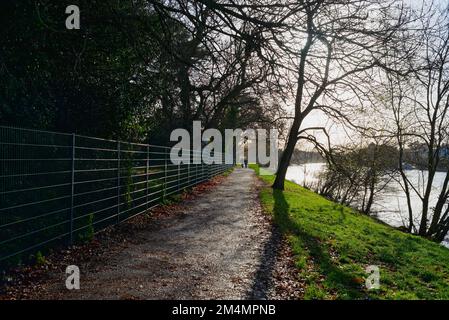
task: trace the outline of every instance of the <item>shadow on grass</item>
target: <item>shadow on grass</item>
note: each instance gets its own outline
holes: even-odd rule
[[[317,267],[319,273],[325,277],[324,283],[328,291],[336,291],[343,294],[342,298],[364,298],[364,292],[359,279],[358,283],[353,274],[346,272],[340,268],[339,264],[331,258],[328,245],[318,238],[309,233],[296,221],[289,216],[289,211],[290,207],[288,202],[285,198],[284,192],[279,190],[273,190],[274,205],[273,210],[274,218],[276,223],[284,234],[293,236],[295,241],[304,248],[301,248],[308,252],[314,263]],[[308,214],[306,212],[300,214]],[[340,293],[338,296],[341,297]]]

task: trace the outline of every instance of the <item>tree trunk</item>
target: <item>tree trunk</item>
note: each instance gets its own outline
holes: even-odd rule
[[[313,37],[313,19],[315,12],[314,10],[310,11],[307,11],[307,39],[301,53],[298,71],[298,83],[295,100],[295,114],[293,123],[289,135],[286,147],[282,155],[278,168],[274,184],[272,185],[273,189],[284,190],[284,184],[287,171],[294,149],[298,140],[298,135],[300,127],[304,118],[311,110],[302,110],[303,94],[305,79],[305,69],[307,56],[312,45]],[[319,6],[314,9],[317,10]],[[309,104],[313,105],[313,102]]]
[[[433,237],[432,240],[433,240],[440,243],[441,242],[444,240],[449,231],[449,206],[448,206],[445,211],[439,223],[439,225],[438,229],[436,233]]]
[[[435,169],[434,168],[429,166],[427,186],[423,197],[422,204],[422,215],[419,230],[419,235],[424,236],[428,235],[428,225],[429,205],[430,196],[432,189],[432,185],[434,178],[435,173]]]
[[[297,137],[299,129],[301,122],[299,118],[295,118],[295,119],[289,134],[287,145],[281,157],[276,176],[275,181],[272,187],[279,190],[284,190],[284,184],[288,167],[297,142]]]
[[[444,205],[446,204],[448,199],[447,194],[447,188],[449,184],[449,171],[448,171],[445,178],[442,189],[439,196],[437,203],[435,206],[433,213],[432,221],[428,232],[430,236],[434,235],[438,230],[439,228],[439,224],[441,216],[443,212]]]
[[[405,173],[403,165],[404,157],[404,153],[402,129],[400,128],[400,124],[398,120],[396,120],[397,125],[399,129],[397,133],[397,139],[399,147],[399,162],[398,164],[399,170],[402,180],[404,184],[404,191],[406,196],[408,213],[409,219],[409,224],[407,227],[407,232],[412,233],[414,228],[413,215],[413,211],[411,201],[410,190],[407,177]]]
[[[375,179],[376,178],[372,177],[371,183],[369,187],[369,198],[365,208],[364,209],[364,213],[367,215],[369,215],[374,201],[375,187]]]

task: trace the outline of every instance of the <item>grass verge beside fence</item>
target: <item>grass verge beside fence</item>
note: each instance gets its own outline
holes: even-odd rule
[[[449,299],[449,249],[423,238],[404,233],[344,206],[333,202],[294,183],[286,181],[285,191],[274,190],[270,187],[274,180],[274,175],[269,176],[259,176],[267,185],[260,191],[260,200],[265,211],[273,216],[275,222],[288,239],[295,255],[295,262],[301,277],[305,282],[305,298],[310,299]],[[380,270],[380,289],[367,290],[365,284],[367,276],[366,266],[378,266]],[[258,173],[258,167],[253,164],[252,168]]]

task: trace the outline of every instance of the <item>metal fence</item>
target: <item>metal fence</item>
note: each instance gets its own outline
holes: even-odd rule
[[[20,262],[39,250],[63,243],[70,244],[88,239],[95,233],[110,225],[125,221],[160,204],[166,197],[196,185],[228,170],[232,166],[223,164],[185,164],[175,165],[170,160],[170,148],[161,146],[122,142],[78,135],[4,127],[0,127],[0,265]],[[189,156],[192,160],[201,158],[200,153],[191,151]]]

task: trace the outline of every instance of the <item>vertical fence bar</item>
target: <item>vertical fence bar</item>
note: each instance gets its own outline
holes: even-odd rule
[[[181,182],[180,167],[180,163],[178,163],[178,171],[177,178],[178,192],[182,191],[181,190]]]
[[[118,159],[117,172],[117,223],[121,222],[120,221],[120,206],[121,180],[120,174],[121,166],[121,146],[120,141],[117,141],[117,148],[118,154],[117,161]]]
[[[76,136],[73,132],[72,136],[72,140],[71,165],[71,197],[70,218],[70,235],[69,244],[73,246],[73,240],[74,218],[74,201],[75,171],[75,162],[76,140]]]
[[[148,211],[149,205],[148,197],[149,191],[148,185],[149,181],[149,145],[147,145],[147,153],[146,158],[147,156],[146,163],[146,199],[146,211]]]
[[[165,198],[167,190],[167,158],[167,149],[164,148],[164,189],[163,193],[164,199],[165,201]]]

